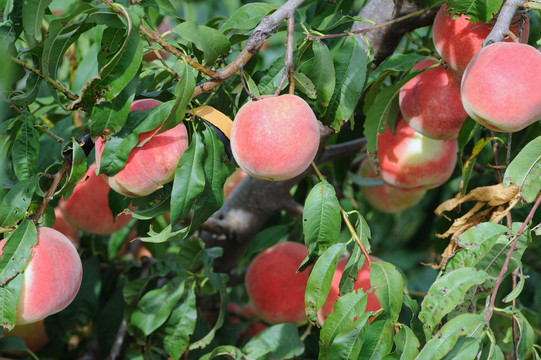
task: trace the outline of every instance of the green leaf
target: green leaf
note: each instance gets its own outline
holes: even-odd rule
[[[473,360],[477,359],[479,354],[482,337],[471,337],[460,337],[457,341],[455,345],[449,353],[447,353],[443,360],[452,360],[456,359],[467,360]]]
[[[5,227],[9,227],[14,225],[26,215],[26,212],[31,203],[32,197],[38,185],[38,177],[32,177],[18,182],[13,186],[2,200],[0,204],[0,226]]]
[[[500,140],[499,138],[493,137],[488,138],[483,138],[477,141],[473,148],[471,156],[465,161],[462,167],[462,175],[463,185],[461,191],[461,195],[467,194],[467,187],[476,162],[477,158],[486,145],[491,143],[492,140]]]
[[[338,359],[340,355],[348,351],[347,349],[341,350],[342,347],[346,348],[351,343],[355,344],[357,337],[351,333],[361,334],[360,329],[368,322],[371,312],[365,313],[367,301],[367,296],[363,291],[352,292],[339,297],[335,303],[333,311],[327,318],[320,332],[320,346],[319,359],[326,359],[332,356]],[[345,334],[343,339],[339,339],[333,347],[334,340],[341,334]]]
[[[192,98],[194,89],[196,85],[195,80],[196,75],[195,70],[184,61],[179,60],[175,63],[174,70],[180,78],[180,81],[176,84],[174,93],[175,99],[171,112],[160,128],[159,133],[175,127],[185,118],[186,108]]]
[[[94,106],[90,118],[90,132],[92,137],[95,137],[104,134],[106,130],[110,133],[114,134],[121,130],[125,123],[128,116],[130,107],[135,95],[138,78],[135,75],[133,78],[119,94],[110,101],[102,102]]]
[[[18,305],[20,296],[22,290],[24,279],[24,273],[19,273],[9,281],[4,286],[0,286],[0,322],[6,330],[11,330],[15,325],[17,315],[16,313],[16,309]]]
[[[34,37],[36,41],[41,42],[42,36],[43,19],[45,12],[52,0],[23,0],[22,13],[23,21],[23,25],[25,32],[26,36],[30,37]]]
[[[393,341],[395,332],[394,321],[378,317],[369,326],[364,333],[363,345],[357,358],[359,360],[368,360],[383,359],[384,356],[390,353],[393,346]]]
[[[311,270],[307,284],[305,294],[305,307],[308,320],[315,324],[316,324],[318,319],[317,312],[322,307],[325,302],[330,290],[333,277],[337,265],[338,259],[344,252],[347,244],[345,243],[339,243],[332,246],[321,255]]]
[[[522,197],[529,203],[534,201],[541,190],[541,135],[528,143],[510,163],[505,172],[503,182],[504,186],[509,186],[510,184],[514,184],[520,187]]]
[[[395,335],[396,354],[400,355],[399,360],[406,360],[413,359],[419,354],[419,350],[420,344],[418,339],[415,335],[413,331],[408,326],[401,324],[400,331]]]
[[[423,328],[427,339],[431,338],[433,331],[443,318],[447,314],[453,310],[463,299],[466,293],[472,286],[481,284],[489,278],[488,274],[484,271],[469,267],[464,267],[446,273],[435,281],[429,289],[427,294],[422,303],[419,318],[424,325]]]
[[[370,284],[375,289],[375,293],[380,303],[383,310],[381,315],[393,320],[397,321],[403,302],[403,295],[404,287],[403,278],[394,265],[384,261],[376,261],[371,264],[370,277]]]
[[[314,84],[312,82],[305,74],[295,71],[293,77],[294,75],[294,81],[296,89],[297,90],[304,94],[309,98],[315,100],[317,96],[316,93],[316,88]]]
[[[524,287],[526,276],[524,276],[523,267],[522,263],[520,263],[518,269],[518,275],[519,281],[510,293],[502,299],[502,302],[507,303],[508,303],[516,299],[521,293]]]
[[[469,229],[457,237],[456,242],[460,250],[456,252],[452,258],[448,262],[444,271],[449,271],[465,267],[473,267],[482,259],[483,259],[496,243],[501,236],[509,232],[509,228],[500,224],[490,223],[481,223]]]
[[[140,299],[137,305],[136,310],[132,313],[130,321],[133,327],[140,331],[143,335],[147,336],[153,332],[166,322],[177,303],[184,293],[185,284],[181,278],[174,278],[162,287],[148,292]]]
[[[391,75],[395,74],[398,72],[405,72],[409,71],[412,67],[422,60],[426,59],[426,56],[415,53],[409,53],[405,54],[395,54],[388,57],[373,71],[370,74],[366,85],[370,85],[379,79],[384,79]]]
[[[42,80],[39,76],[35,74],[30,72],[26,81],[25,89],[21,94],[10,97],[9,101],[20,108],[23,108],[28,106],[34,102],[38,94]],[[36,65],[39,61],[33,58]]]
[[[244,5],[234,12],[230,18],[221,26],[220,31],[224,33],[227,33],[233,30],[249,30],[255,28],[266,15],[279,7],[278,5],[263,3],[256,3],[258,2]]]
[[[303,232],[305,236],[304,240],[308,248],[310,260],[313,260],[319,256],[338,241],[340,234],[341,217],[340,212],[340,206],[335,193],[333,186],[324,180],[314,186],[311,190],[306,199],[303,214]]]
[[[428,338],[430,339],[425,345],[415,360],[438,360],[443,358],[455,345],[460,337],[469,336],[482,330],[487,326],[484,317],[478,314],[463,314],[454,318],[443,326],[434,337]]]
[[[318,41],[313,44],[312,48],[314,53],[314,62],[309,72],[308,76],[312,81],[316,88],[317,94],[315,105],[315,109],[318,114],[324,115],[334,92],[335,86],[335,72],[332,54],[326,45],[322,41]]]
[[[84,151],[76,139],[72,137],[71,142],[71,152],[72,162],[69,174],[67,175],[62,187],[55,192],[55,195],[63,194],[69,191],[74,188],[83,177],[87,170],[87,157]]]
[[[38,242],[38,236],[36,228],[32,220],[26,219],[7,239],[7,241],[2,249],[2,255],[0,258],[0,286],[5,286],[6,282],[15,277],[18,273],[22,273],[25,269],[32,255],[32,249]]]
[[[237,347],[230,345],[222,345],[213,349],[212,352],[201,357],[200,360],[211,360],[218,357],[221,359],[225,356],[228,356],[233,359],[241,359],[243,356],[242,352]]]
[[[18,132],[13,145],[12,156],[14,170],[19,180],[25,180],[37,174],[37,160],[39,152],[39,131],[34,126],[37,120],[34,115],[25,113],[18,119],[21,123],[20,131]]]
[[[519,336],[517,337],[519,338],[517,346],[517,359],[527,359],[529,354],[532,352],[532,348],[536,340],[536,336],[534,332],[532,327],[522,312],[518,309],[512,306],[503,309],[499,309],[500,312],[513,316],[516,321]]]
[[[477,22],[482,22],[486,23],[492,20],[494,16],[500,9],[504,0],[450,0],[448,3],[450,8],[453,13],[459,13],[467,15],[472,21]]]
[[[204,53],[204,64],[208,65],[214,63],[218,57],[227,54],[230,49],[230,43],[226,36],[221,32],[215,29],[205,26],[199,25],[192,21],[186,21],[176,26],[173,30],[176,33],[182,38],[191,42]]]
[[[171,316],[165,325],[163,329],[165,333],[163,343],[164,341],[164,347],[170,357],[176,360],[180,358],[189,345],[189,340],[194,331],[197,318],[196,299],[194,289],[189,289],[177,305],[171,314]]]
[[[365,51],[360,39],[356,37],[348,37],[342,46],[336,49],[334,56],[334,66],[336,79],[334,93],[330,100],[326,114],[321,120],[326,125],[338,131],[342,123],[352,118],[353,112],[360,98],[365,82],[367,70],[367,63]]]
[[[265,355],[265,359],[289,359],[301,355],[304,351],[304,345],[299,336],[297,326],[291,323],[274,325],[264,330],[255,336],[244,346],[242,350],[248,358],[255,359]]]

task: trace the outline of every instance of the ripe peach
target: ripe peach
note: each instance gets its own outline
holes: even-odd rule
[[[409,81],[399,91],[399,101],[401,113],[410,126],[418,132],[434,139],[448,139],[457,138],[461,127],[468,115],[464,109],[460,96],[460,88],[461,76],[450,69],[445,69],[442,65],[438,65],[422,72]],[[415,65],[412,69],[423,69],[438,63],[430,59],[425,59]]]
[[[444,5],[440,9],[437,14],[434,21],[432,31],[434,44],[436,49],[439,54],[453,70],[463,74],[466,67],[475,54],[480,50],[482,44],[492,29],[494,24],[488,23],[480,23],[470,22],[468,17],[462,15],[456,18],[451,15],[446,15],[448,7]],[[510,29],[515,35],[519,36],[521,42],[526,43],[529,35],[529,23],[527,15],[522,31],[520,31],[520,20],[513,24]],[[504,41],[512,41],[510,38]]]
[[[110,189],[104,179],[96,174],[97,165],[92,163],[87,171],[81,183],[76,185],[72,194],[67,200],[61,199],[58,206],[63,216],[67,222],[83,231],[94,234],[103,235],[111,234],[127,225],[131,219],[131,215],[123,214],[114,217],[109,205],[108,194]]]
[[[506,43],[500,42],[485,47],[474,57],[466,69],[461,86],[462,101],[466,110],[471,117],[485,127],[498,131],[507,132],[516,132],[541,119],[541,63],[541,52],[529,45],[517,43]]]
[[[37,227],[38,243],[33,249],[32,255],[24,273],[23,287],[17,308],[17,316],[16,325],[22,325],[37,322],[52,314],[59,312],[68,306],[76,296],[82,281],[82,264],[76,249],[66,236],[54,229],[46,227]],[[2,250],[6,240],[0,241],[0,250]]]
[[[239,168],[234,171],[227,179],[224,185],[224,199],[227,198],[234,189],[248,174],[241,169]]]
[[[300,174],[308,167],[315,156],[319,146],[320,136],[318,122],[312,110],[306,102],[296,95],[285,94],[278,96],[262,96],[256,101],[251,100],[240,109],[235,117],[231,132],[231,148],[235,159],[240,167],[251,176],[256,178],[275,181],[290,179]]]
[[[44,321],[41,320],[34,323],[23,325],[18,325],[14,327],[10,332],[5,333],[5,336],[16,336],[22,338],[26,345],[28,349],[35,353],[39,351],[49,343],[49,339],[44,325]],[[14,350],[13,354],[19,354],[20,352]]]
[[[318,313],[319,319],[322,324],[325,320],[333,311],[335,303],[339,297],[339,284],[347,262],[348,258],[342,258],[338,263],[332,280],[330,292],[324,304]],[[366,260],[358,271],[358,276],[354,286],[354,291],[359,289],[366,293],[371,290],[370,275],[370,267]],[[381,307],[380,303],[374,292],[367,293],[367,305],[365,311],[378,311]],[[381,259],[379,259],[372,257],[373,262]]]
[[[67,221],[65,219],[59,207],[54,208],[55,214],[55,222],[52,228],[60,232],[66,236],[73,244],[78,249],[80,236],[79,235],[79,229],[71,224]]]
[[[393,213],[405,210],[410,208],[419,202],[423,198],[426,193],[426,189],[405,189],[386,184],[372,187],[361,187],[361,191],[365,199],[373,208],[386,213]],[[359,175],[365,178],[378,178],[378,175],[368,159],[364,159],[361,163],[359,170]]]
[[[188,146],[188,136],[185,124],[181,123],[175,127],[156,135],[157,129],[139,135],[139,144],[153,136],[149,141],[133,148],[123,169],[113,176],[102,175],[111,188],[120,194],[130,197],[139,197],[148,195],[160,188],[165,184],[173,180],[179,159]],[[150,109],[158,106],[162,102],[152,99],[135,100],[130,107],[130,111]],[[100,137],[95,140],[96,160],[99,168],[102,154],[106,141]]]
[[[440,140],[431,139],[417,132],[407,124],[400,114],[398,113],[394,135],[388,127],[383,134],[378,134],[378,142],[377,149],[379,158],[380,174],[383,181],[394,186],[413,189],[430,189],[441,185],[447,181],[451,176],[455,167],[457,156],[458,144],[456,139]]]
[[[157,34],[161,35],[171,30],[171,24],[168,18],[164,17],[157,29]],[[147,62],[150,62],[154,60],[158,59],[158,57],[155,52],[156,51],[151,51],[149,52],[143,56],[143,60]],[[166,59],[170,56],[169,52],[163,49],[158,50],[158,51],[162,59]],[[171,37],[173,33],[169,33],[164,36],[165,37]]]
[[[281,242],[257,255],[248,268],[245,279],[247,291],[255,311],[261,319],[272,324],[287,322],[301,323],[306,321],[304,296],[309,275],[308,269],[299,273],[295,272],[309,253],[303,244],[292,242]]]

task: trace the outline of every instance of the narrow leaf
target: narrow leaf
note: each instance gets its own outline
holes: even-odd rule
[[[27,219],[20,225],[17,228],[7,239],[3,241],[2,255],[0,258],[0,286],[5,286],[6,282],[15,277],[18,273],[22,273],[25,269],[32,255],[32,248],[38,243],[38,236],[36,228],[32,220]]]
[[[235,30],[245,30],[252,29],[258,25],[263,17],[279,7],[278,5],[257,2],[244,5],[235,11],[229,19],[221,26],[220,31],[226,33]]]
[[[242,351],[246,354],[248,358],[258,358],[256,354],[266,354],[265,358],[274,359],[289,359],[301,355],[304,351],[304,345],[299,336],[297,326],[292,323],[285,323],[272,326],[264,330],[255,336],[243,347]]]
[[[14,225],[25,216],[25,214],[31,203],[32,197],[38,185],[38,177],[33,177],[22,181],[17,182],[9,191],[2,200],[0,204],[0,226],[5,227],[9,227]]]
[[[541,135],[527,144],[511,162],[505,172],[503,184],[508,187],[511,184],[515,184],[520,187],[522,196],[527,202],[534,202],[541,189]]]
[[[16,314],[16,309],[18,305],[20,296],[22,290],[24,278],[24,273],[19,273],[13,278],[3,286],[0,286],[0,322],[6,330],[11,330],[15,325],[17,315]]]
[[[12,157],[14,170],[19,180],[25,180],[37,174],[37,160],[39,152],[39,131],[34,126],[37,120],[33,115],[26,113],[20,116],[21,126],[13,145]]]
[[[190,337],[193,333],[195,328],[197,318],[196,299],[194,289],[189,289],[173,311],[169,319],[164,327],[165,336],[164,337],[164,347],[171,358],[178,360],[188,347]]]
[[[36,41],[41,42],[42,38],[43,19],[45,12],[52,0],[24,0],[22,8],[23,25],[25,32],[26,36],[30,37],[34,37]]]
[[[403,278],[394,265],[384,261],[376,261],[371,264],[370,279],[371,284],[380,303],[383,310],[382,316],[396,321],[402,307],[404,286]]]
[[[219,56],[227,54],[230,49],[230,43],[226,36],[221,32],[215,29],[205,26],[199,25],[192,21],[186,21],[174,27],[173,31],[178,34],[182,38],[191,42],[204,53],[204,62],[206,65],[213,64]]]
[[[330,100],[334,92],[335,86],[335,72],[333,60],[331,52],[323,42],[318,41],[313,44],[312,48],[314,53],[314,62],[308,75],[315,86],[317,92],[316,105],[316,110],[319,114],[324,115],[327,109]]]

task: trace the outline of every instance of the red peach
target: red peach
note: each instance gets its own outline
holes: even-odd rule
[[[348,258],[342,258],[338,263],[332,280],[330,292],[324,304],[318,313],[319,319],[322,324],[325,320],[333,311],[335,303],[339,297],[339,286]],[[370,268],[368,262],[366,260],[358,271],[358,276],[354,286],[354,290],[361,290],[367,294],[367,303],[365,311],[367,312],[372,311],[377,311],[381,309],[381,305],[374,292],[367,292],[372,289],[370,281]],[[372,257],[373,262],[381,259],[379,259]]]
[[[110,188],[101,176],[96,175],[97,164],[92,164],[87,171],[81,183],[77,184],[71,196],[66,200],[61,199],[58,206],[64,218],[72,225],[86,232],[94,234],[103,235],[110,234],[126,226],[131,219],[131,215],[123,214],[114,217],[109,205],[108,195]]]
[[[231,132],[231,148],[235,159],[240,167],[251,176],[256,178],[275,181],[291,179],[306,170],[315,156],[319,146],[320,136],[318,122],[312,110],[304,100],[296,95],[285,94],[278,96],[262,96],[256,101],[251,100],[240,109],[235,117]]]
[[[159,129],[139,134],[139,144],[153,136],[152,138],[142,145],[138,145],[133,148],[124,167],[114,176],[102,175],[111,188],[120,194],[130,197],[139,197],[148,195],[160,188],[165,184],[172,181],[180,158],[188,146],[188,136],[185,124],[181,123],[176,126],[161,133],[155,134]],[[152,99],[135,100],[130,107],[130,111],[150,109],[158,106],[162,102]],[[102,154],[106,141],[100,137],[95,140],[96,160],[99,168]]]
[[[400,188],[390,185],[384,183],[383,185],[371,187],[361,186],[361,191],[365,199],[373,208],[386,213],[393,213],[405,210],[411,208],[421,200],[426,193],[426,189],[408,189]],[[365,178],[378,178],[378,175],[368,159],[364,159],[361,163],[359,170],[359,175]]]
[[[44,321],[41,320],[37,322],[24,325],[18,325],[14,327],[11,331],[7,332],[4,336],[16,336],[22,338],[26,345],[28,349],[35,353],[42,349],[49,343],[49,339],[44,325]],[[14,351],[13,354],[19,354],[19,351]]]
[[[239,169],[235,170],[227,179],[224,185],[224,199],[226,199],[234,189],[247,175],[243,170],[239,168]]]
[[[458,144],[456,139],[440,140],[431,139],[417,132],[407,124],[400,114],[398,114],[394,135],[388,127],[383,134],[378,134],[378,142],[377,149],[379,158],[380,174],[383,181],[394,186],[413,189],[430,189],[441,185],[447,181],[451,176],[455,167],[457,156]]]
[[[295,272],[309,253],[303,244],[292,242],[281,242],[257,255],[253,260],[247,270],[245,282],[248,294],[251,300],[254,309],[261,319],[272,324],[288,322],[302,323],[306,321],[304,296],[309,275],[308,269],[299,273]]]
[[[445,5],[440,8],[434,20],[432,31],[434,44],[436,49],[439,54],[453,70],[463,74],[466,67],[475,54],[480,50],[482,44],[493,28],[493,24],[489,23],[482,23],[470,22],[468,17],[462,15],[455,18],[451,15],[446,15],[449,8]],[[526,15],[524,26],[521,33],[520,28],[520,21],[515,22],[510,29],[515,35],[519,36],[521,42],[526,43],[529,35],[529,21]],[[511,42],[511,38],[504,40]]]
[[[461,76],[450,69],[445,69],[442,65],[438,65],[422,72],[409,81],[400,89],[399,96],[400,109],[404,118],[413,129],[426,136],[436,139],[448,139],[457,138],[461,127],[468,115],[464,109],[461,101],[460,88]],[[423,69],[438,63],[430,59],[425,59],[415,65],[412,69]]]
[[[470,116],[482,125],[490,129],[505,132],[516,132],[541,119],[541,52],[529,45],[517,43],[505,43],[501,42],[487,46],[477,53],[466,69],[463,77],[461,89],[463,105]]]
[[[59,207],[54,208],[55,214],[55,222],[52,228],[60,232],[66,236],[74,245],[77,249],[79,246],[79,240],[80,238],[79,233],[79,229],[71,224],[67,221],[65,219]]]
[[[21,325],[33,323],[41,320],[66,308],[75,297],[80,287],[82,279],[82,264],[76,249],[68,238],[56,230],[46,227],[37,227],[38,243],[34,246],[32,255],[24,272],[24,282],[17,309],[17,317],[16,324]],[[0,251],[5,246],[6,238],[0,242]]]

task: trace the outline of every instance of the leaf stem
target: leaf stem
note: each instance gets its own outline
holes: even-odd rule
[[[54,139],[56,141],[60,143],[64,143],[66,141],[63,138],[51,132],[47,126],[45,125],[41,125],[37,124],[33,126],[40,131],[48,135]]]
[[[370,258],[369,252],[366,248],[362,243],[353,225],[352,225],[348,215],[345,211],[341,205],[339,205],[341,214],[344,221],[347,227],[351,234],[353,239],[359,247],[366,259],[369,265],[372,261],[371,256]],[[313,161],[311,166],[319,180],[324,182],[325,178],[317,166]]]
[[[66,96],[68,99],[73,101],[78,99],[78,95],[70,93],[63,85],[56,81],[50,78],[45,76],[37,69],[27,64],[23,61],[16,58],[10,55],[9,59],[16,64],[31,72],[35,74]]]

